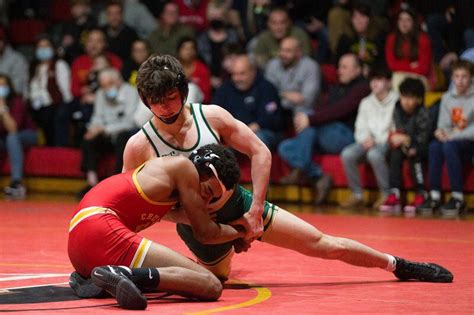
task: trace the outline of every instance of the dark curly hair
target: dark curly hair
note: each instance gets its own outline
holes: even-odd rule
[[[231,189],[239,182],[240,176],[240,168],[233,151],[226,147],[218,144],[208,144],[194,151],[189,157],[189,158],[195,165],[200,176],[205,177],[210,176],[214,173],[208,166],[209,162],[214,166],[220,179],[228,191]]]
[[[137,86],[138,92],[144,104],[148,106],[149,102],[154,103],[159,103],[166,95],[169,91],[175,88],[178,88],[183,105],[187,97],[188,91],[188,87],[186,79],[184,75],[183,68],[179,61],[174,57],[170,55],[153,55],[144,62],[139,68],[137,76]]]

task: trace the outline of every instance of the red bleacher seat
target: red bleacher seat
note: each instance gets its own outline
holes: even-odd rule
[[[9,27],[10,37],[10,42],[14,45],[30,45],[34,44],[36,39],[38,35],[45,32],[47,27],[47,23],[43,20],[37,19],[13,19],[10,23],[10,29]]]

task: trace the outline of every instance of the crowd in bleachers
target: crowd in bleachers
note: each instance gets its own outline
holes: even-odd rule
[[[172,54],[181,62],[190,88],[189,102],[213,103],[223,107],[249,127],[274,152],[290,165],[292,172],[280,181],[284,184],[314,184],[317,204],[324,201],[331,187],[331,179],[313,160],[313,154],[341,154],[352,195],[342,206],[353,207],[364,204],[357,168],[359,162],[367,160],[373,168],[380,190],[380,197],[373,206],[382,210],[395,211],[402,208],[400,169],[403,160],[409,159],[417,192],[414,202],[404,207],[406,211],[439,208],[461,212],[464,208],[461,161],[474,155],[474,93],[473,80],[474,46],[474,2],[469,0],[419,1],[369,0],[141,0],[104,1],[70,0],[16,1],[2,0],[0,7],[0,148],[7,151],[12,166],[11,183],[4,191],[8,196],[24,196],[22,165],[24,147],[37,145],[81,147],[83,154],[82,169],[87,175],[88,187],[97,184],[97,162],[103,152],[115,152],[117,173],[121,170],[122,153],[127,140],[153,115],[140,101],[135,87],[137,72],[141,64],[152,54]],[[441,206],[439,170],[445,158],[447,162],[453,198]],[[427,91],[445,92],[441,102],[427,110],[424,106],[424,96]],[[426,163],[429,169],[430,191],[426,192],[422,169]]]

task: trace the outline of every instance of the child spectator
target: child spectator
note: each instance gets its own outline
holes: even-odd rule
[[[381,67],[372,69],[370,73],[370,82],[371,94],[363,99],[360,104],[355,124],[355,138],[356,142],[346,147],[341,154],[346,175],[352,194],[349,199],[341,204],[342,207],[347,208],[359,207],[363,205],[363,192],[357,166],[366,158],[374,171],[381,194],[377,201],[373,204],[377,209],[385,199],[388,194],[388,190],[389,186],[388,177],[389,172],[387,163],[385,159],[388,147],[387,142],[389,132],[392,122],[392,116],[395,105],[398,99],[397,93],[391,89],[391,72],[385,68]]]
[[[380,207],[380,211],[395,212],[400,212],[402,207],[400,192],[402,184],[402,163],[407,158],[409,162],[412,179],[415,184],[416,194],[413,202],[404,207],[404,212],[413,212],[424,203],[425,199],[424,183],[422,165],[422,160],[426,157],[431,129],[429,113],[424,106],[424,100],[425,90],[423,84],[420,80],[412,78],[407,78],[400,84],[400,100],[396,105],[394,110],[393,119],[394,128],[389,137],[390,148],[389,155],[390,174],[389,172],[390,190],[390,194],[385,201]]]
[[[436,139],[431,142],[429,146],[429,161],[430,195],[424,204],[420,206],[420,211],[430,211],[440,208],[442,214],[446,216],[455,216],[462,213],[465,209],[465,205],[463,193],[463,179],[462,160],[474,157],[474,105],[473,64],[467,61],[460,60],[454,63],[452,70],[452,81],[454,84],[454,88],[445,93],[441,101],[440,110],[438,119],[437,128],[434,134]],[[451,188],[451,197],[449,201],[441,206],[441,171],[444,160],[446,162]]]

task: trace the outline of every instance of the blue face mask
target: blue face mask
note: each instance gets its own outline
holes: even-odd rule
[[[36,58],[41,61],[46,61],[52,59],[54,55],[54,52],[52,48],[50,47],[41,47],[36,49]]]
[[[115,87],[113,87],[105,91],[105,95],[108,100],[112,101],[116,99],[118,95],[118,89]]]
[[[8,97],[8,96],[10,93],[10,88],[7,86],[0,86],[0,98],[4,98]]]

